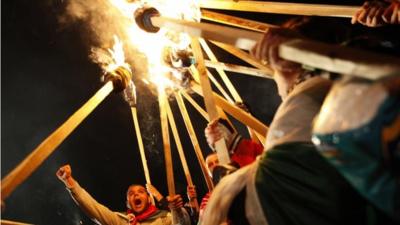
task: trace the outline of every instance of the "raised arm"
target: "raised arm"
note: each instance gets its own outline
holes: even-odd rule
[[[116,225],[127,225],[129,222],[129,218],[122,214],[112,211],[103,205],[99,203],[88,193],[84,190],[72,176],[72,171],[70,165],[65,165],[58,170],[56,174],[59,179],[64,183],[71,195],[74,200],[81,209],[93,220],[101,224]]]

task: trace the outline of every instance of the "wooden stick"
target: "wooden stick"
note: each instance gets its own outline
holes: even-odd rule
[[[181,141],[179,135],[173,114],[170,105],[168,101],[166,101],[168,119],[174,138],[180,158],[185,175],[187,182],[189,186],[194,186],[190,172],[186,159]],[[199,211],[199,208],[198,203],[196,198],[194,203],[193,201],[196,211]]]
[[[175,96],[182,116],[184,120],[187,131],[189,135],[196,154],[197,160],[198,158],[199,164],[201,169],[208,188],[210,192],[213,188],[213,184],[211,179],[206,168],[205,161],[197,138],[192,124],[190,118],[183,100],[180,92],[177,92]]]
[[[233,85],[224,71],[225,70],[219,69],[221,68],[216,68],[218,74],[219,74],[230,93],[233,97],[236,102],[243,102],[242,98],[241,97],[234,86]],[[213,62],[218,62],[218,60],[214,54],[209,47],[205,40],[201,38],[199,38],[199,41],[209,59]]]
[[[209,119],[206,111],[200,106],[197,103],[190,95],[183,91],[181,93],[198,112],[208,121],[209,121]],[[221,108],[217,106],[217,109],[220,116],[221,117],[226,120],[228,121],[228,122],[232,127],[235,131],[235,132],[237,131],[233,124],[222,109]]]
[[[279,53],[282,58],[328,71],[343,74],[357,76],[375,80],[391,75],[398,74],[400,73],[400,58],[370,52],[343,46],[333,45],[314,41],[297,39],[281,44],[279,48]]]
[[[31,224],[19,222],[14,221],[6,220],[1,219],[0,222],[1,225],[34,225],[32,224]]]
[[[272,68],[266,65],[261,64],[257,59],[255,59],[252,57],[247,53],[230,45],[222,43],[216,42],[211,42],[214,44],[228,52],[246,62],[257,68],[262,69],[260,70],[266,71],[264,72],[272,77],[273,77],[274,71]]]
[[[169,29],[179,32],[187,33],[194,37],[202,37],[207,39],[221,42],[229,44],[237,47],[243,49],[250,50],[255,45],[258,40],[261,40],[263,34],[257,32],[235,28],[218,25],[207,23],[192,22],[188,21],[174,19],[163,17],[152,17],[151,20],[152,24],[157,27]]]
[[[209,118],[207,112],[199,105],[197,103],[190,95],[183,91],[181,93],[198,112],[209,122]]]
[[[264,78],[272,79],[272,76],[264,71],[262,70],[244,66],[233,64],[226,63],[220,62],[214,62],[209,60],[205,60],[205,65],[210,68],[218,68],[226,71],[243,74],[245,75],[249,75],[257,77]]]
[[[137,111],[136,107],[131,107],[131,110],[134,123],[135,131],[137,138],[138,144],[142,162],[143,167],[146,181],[146,183],[152,184],[151,183],[147,161],[144,148],[143,142],[141,134],[140,126],[139,125]]]
[[[229,95],[221,85],[216,79],[213,75],[213,74],[210,73],[208,69],[207,72],[209,78],[212,82],[217,88],[225,98],[226,99],[230,102],[234,103],[233,99],[229,96]]]
[[[114,89],[113,84],[110,80],[91,98],[66,121],[50,135],[37,147],[14,169],[1,181],[1,195],[2,200],[8,197],[12,193],[14,189],[32,174],[43,162],[66,138],[109,94]]]
[[[250,127],[260,134],[265,137],[267,133],[268,129],[268,127],[251,115],[240,108],[227,102],[224,98],[219,95],[213,92],[213,96],[216,104],[222,108],[225,111],[244,124]],[[197,83],[192,83],[192,90],[196,92],[198,94],[202,96],[203,94],[200,85],[196,84]]]
[[[206,10],[202,10],[202,19],[229,25],[259,32],[264,33],[270,28],[273,27],[278,27],[278,26],[270,24],[268,24],[256,21],[237,17],[219,13]]]
[[[141,158],[142,164],[143,166],[146,183],[151,184],[151,181],[148,166],[144,148],[141,132],[138,120],[137,110],[136,107],[131,107],[131,111],[134,123],[134,126],[138,144]],[[154,204],[154,197],[151,195],[150,195],[152,203]]]
[[[260,141],[260,144],[264,146],[266,141],[266,136],[264,136],[260,134],[257,132],[256,132],[253,130],[254,131],[256,136],[257,136],[259,141]]]
[[[230,80],[224,71],[220,68],[216,68],[218,74],[219,74],[223,81],[226,86],[236,102],[241,103],[243,103],[243,100]],[[213,62],[219,63],[217,58],[211,50],[210,48],[204,39],[199,39],[200,43],[201,44],[209,59]],[[247,127],[249,133],[252,140],[257,141],[258,141],[258,137],[255,134],[250,127]]]
[[[203,8],[217,9],[230,10],[253,12],[270,13],[287,14],[295,15],[318,16],[341,17],[351,18],[361,6],[327,5],[329,4],[316,4],[294,3],[275,2],[253,1],[242,1],[220,0],[200,0],[200,7]]]
[[[166,171],[168,188],[169,196],[172,197],[175,195],[175,185],[174,180],[173,165],[172,160],[170,143],[169,134],[169,130],[167,112],[167,97],[163,88],[159,87],[158,90],[158,96],[160,112],[161,127],[163,142]]]
[[[209,116],[209,121],[215,120],[219,118],[219,116],[212,93],[213,93],[211,87],[206,70],[204,63],[204,59],[200,45],[199,40],[192,37],[192,44],[191,44],[194,56],[196,60],[197,64],[197,70],[193,70],[192,73],[199,74],[194,76],[199,77],[204,100],[206,109]],[[226,164],[230,162],[230,158],[226,144],[224,139],[221,139],[215,142],[215,147],[218,157],[219,163]],[[192,69],[195,67],[191,67]]]

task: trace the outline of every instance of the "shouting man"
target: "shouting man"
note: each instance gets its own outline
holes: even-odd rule
[[[65,184],[71,195],[78,205],[91,219],[100,224],[105,225],[168,225],[175,224],[186,225],[190,224],[190,219],[187,213],[183,207],[183,202],[181,196],[177,195],[171,198],[167,198],[171,212],[160,210],[151,203],[151,199],[144,186],[136,184],[129,186],[126,194],[127,200],[126,204],[128,209],[126,213],[121,213],[112,211],[98,202],[88,193],[84,190],[72,176],[71,166],[65,165],[58,170],[56,174],[59,179]]]

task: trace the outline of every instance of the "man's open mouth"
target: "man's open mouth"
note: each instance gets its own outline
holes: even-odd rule
[[[136,206],[138,206],[136,207],[141,206],[142,202],[140,199],[138,199],[134,200],[135,207]]]

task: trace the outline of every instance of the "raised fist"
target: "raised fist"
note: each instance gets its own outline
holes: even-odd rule
[[[74,181],[72,177],[72,171],[70,165],[67,164],[67,165],[62,166],[56,173],[57,177],[68,187],[72,187],[74,185]]]

